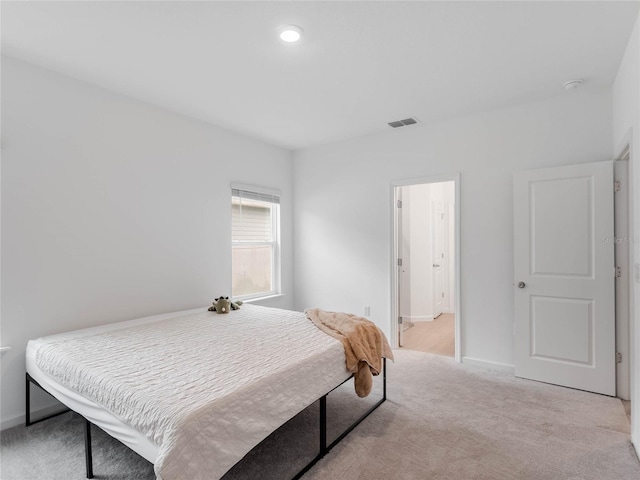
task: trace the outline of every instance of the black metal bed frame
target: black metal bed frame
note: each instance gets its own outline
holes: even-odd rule
[[[319,414],[319,452],[315,457],[294,476],[292,480],[298,480],[331,450],[335,446],[386,400],[386,358],[383,358],[383,369],[382,373],[383,381],[383,397],[373,405],[332,442],[327,446],[327,396],[352,378],[353,376],[348,378],[340,384],[319,398],[320,403]],[[71,411],[69,408],[35,420],[31,420],[30,402],[31,384],[35,385],[48,394],[54,396],[45,389],[28,373],[26,373],[26,403],[25,426],[27,427]],[[85,421],[84,435],[85,445],[86,479],[93,478],[93,468],[91,434],[91,422],[83,417]]]

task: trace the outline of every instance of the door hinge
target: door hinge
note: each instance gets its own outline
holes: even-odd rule
[[[397,208],[402,208],[402,200],[397,200]]]
[[[616,192],[620,192],[621,190],[621,181],[617,180],[615,180],[614,183],[614,191]]]
[[[444,296],[444,292],[442,292],[442,298],[444,298],[445,294]]]
[[[401,267],[403,264],[403,262],[401,258],[398,258],[397,263],[397,265]]]
[[[621,267],[615,267],[615,272],[614,270],[615,276],[616,278],[620,278],[622,276]]]
[[[402,317],[398,317],[398,323],[400,326],[403,322]]]
[[[622,353],[618,352],[616,354],[616,363],[622,363]]]

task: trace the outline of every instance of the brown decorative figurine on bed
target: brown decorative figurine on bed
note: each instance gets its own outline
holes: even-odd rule
[[[215,299],[212,305],[208,309],[208,311],[215,311],[220,314],[224,314],[229,313],[230,310],[238,310],[243,302],[241,301],[234,302],[229,300],[229,297],[222,296]]]

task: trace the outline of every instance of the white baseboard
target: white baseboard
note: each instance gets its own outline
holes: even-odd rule
[[[416,322],[433,321],[434,319],[432,315],[428,315],[430,316],[405,316],[401,318],[406,319],[412,322]]]
[[[468,357],[464,356],[466,357],[462,357],[462,363],[471,366],[492,370],[496,370],[503,371],[514,374],[515,372],[515,366],[513,365],[496,362]]]
[[[58,402],[57,404],[42,408],[38,410],[33,410],[31,413],[31,420],[34,421],[45,416],[54,414],[68,408]],[[24,425],[26,419],[25,414],[5,420],[0,423],[0,431],[20,425]]]

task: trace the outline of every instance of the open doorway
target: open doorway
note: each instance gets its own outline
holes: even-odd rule
[[[452,357],[460,358],[459,346],[458,277],[457,192],[457,180],[436,179],[394,186],[395,217],[394,226],[394,250],[397,267],[394,284],[397,325],[395,335],[397,347]]]

